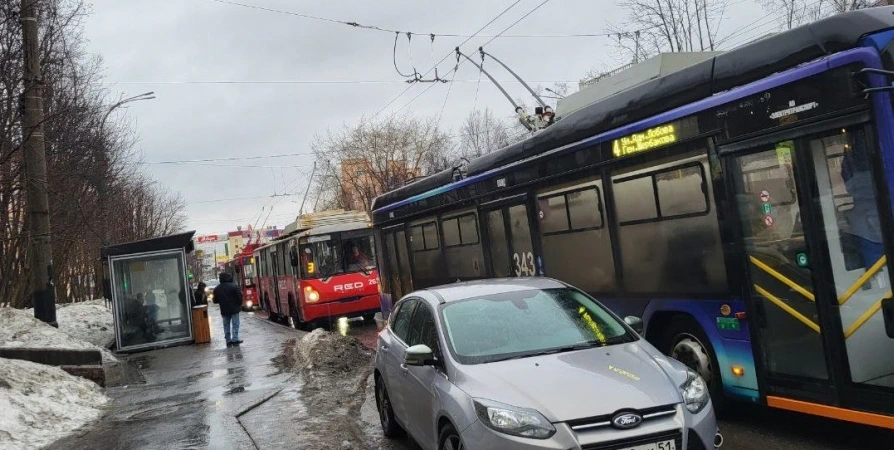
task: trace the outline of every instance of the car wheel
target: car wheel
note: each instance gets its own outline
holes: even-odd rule
[[[375,318],[375,314],[363,314],[362,318],[366,324],[373,323]]]
[[[394,438],[401,437],[405,432],[396,421],[394,416],[394,412],[384,382],[380,376],[376,376],[375,381],[376,403],[384,436],[388,438]]]
[[[464,450],[465,448],[461,438],[458,433],[452,425],[448,423],[442,427],[439,436],[439,450]]]
[[[679,361],[700,375],[707,383],[716,415],[720,415],[723,411],[725,404],[721,377],[715,352],[707,336],[698,324],[692,318],[678,318],[673,321],[668,329],[666,342],[668,346],[665,353],[675,359]]]

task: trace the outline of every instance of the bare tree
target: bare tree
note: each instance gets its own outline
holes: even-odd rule
[[[322,207],[368,210],[374,197],[402,186],[415,179],[450,167],[452,156],[452,144],[448,136],[438,128],[435,120],[401,116],[383,120],[363,119],[355,126],[345,126],[338,130],[316,137],[312,145],[320,176],[315,180]]]
[[[133,151],[135,135],[126,117],[102,127],[109,106],[107,99],[115,97],[101,87],[101,60],[86,53],[82,34],[82,22],[89,12],[83,0],[43,0],[38,3],[40,20],[40,56],[43,69],[46,150],[48,169],[54,264],[58,300],[62,302],[99,295],[102,289],[98,264],[100,241],[95,230],[104,223],[113,241],[120,242],[168,234],[180,229],[184,221],[182,199],[145,178],[138,169]],[[22,49],[20,24],[17,19],[18,9],[14,2],[1,2],[0,7],[0,211],[0,288],[0,297],[17,307],[30,306],[27,221],[21,154],[22,134],[19,102],[22,91]],[[113,214],[101,215],[98,206],[100,181],[111,186],[115,209]]]
[[[728,6],[728,0],[622,0],[617,4],[628,11],[627,17],[620,23],[609,25],[608,30],[617,40],[617,46],[623,58],[636,62],[663,52],[712,51],[716,49],[716,43],[719,26]]]
[[[466,118],[460,127],[458,135],[459,140],[458,153],[459,158],[471,159],[492,152],[508,145],[512,142],[509,126],[502,120],[496,117],[488,107],[484,110],[473,110]]]
[[[765,0],[761,0],[761,5],[769,15],[776,17],[783,29],[789,29],[833,15],[849,11],[887,5],[887,0]]]

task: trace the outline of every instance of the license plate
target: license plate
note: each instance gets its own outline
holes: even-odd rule
[[[665,441],[661,441],[654,443],[645,444],[631,447],[625,447],[617,450],[677,450],[675,444],[675,440],[667,440]]]

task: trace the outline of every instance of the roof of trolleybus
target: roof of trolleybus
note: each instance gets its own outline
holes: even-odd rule
[[[386,222],[392,218],[384,215],[393,210],[496,175],[509,166],[541,156],[567,152],[679,118],[826,70],[829,66],[823,67],[822,58],[858,47],[863,36],[894,27],[894,7],[880,7],[844,13],[771,36],[706,59],[693,65],[624,90],[563,117],[550,127],[526,140],[472,160],[464,168],[466,178],[455,181],[455,169],[448,169],[376,197],[372,204],[374,223]],[[755,82],[775,74],[780,74],[771,86]],[[811,74],[805,63],[820,60]]]

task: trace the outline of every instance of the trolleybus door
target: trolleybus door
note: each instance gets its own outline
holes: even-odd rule
[[[531,233],[530,219],[524,197],[517,201],[503,202],[498,206],[482,207],[485,225],[481,228],[486,230],[490,257],[491,275],[495,277],[537,276],[541,272],[538,268],[538,258],[535,254]]]
[[[838,126],[830,130],[794,131],[773,140],[721,148],[721,154],[731,154],[726,161],[726,175],[732,194],[729,199],[736,204],[742,233],[747,285],[756,317],[752,320],[758,356],[766,372],[766,395],[771,406],[795,408],[785,397],[798,397],[846,407],[894,411],[891,406],[867,407],[871,393],[889,391],[894,385],[894,318],[890,318],[892,297],[889,264],[885,255],[881,224],[888,220],[880,215],[873,165],[872,143],[866,125]]]

